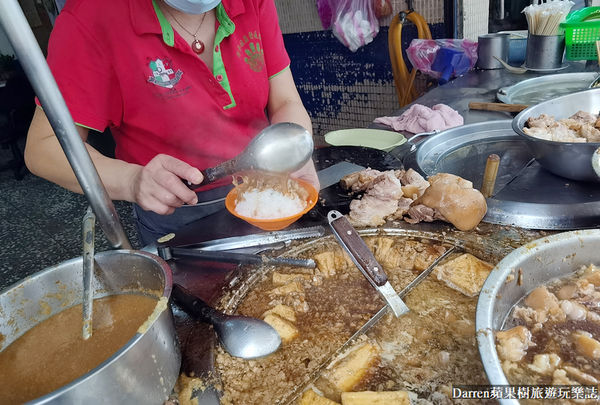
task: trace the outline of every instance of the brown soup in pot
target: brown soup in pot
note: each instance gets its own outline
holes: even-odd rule
[[[158,302],[156,298],[133,294],[121,294],[95,299],[93,309],[93,335],[87,340],[82,339],[82,306],[78,305],[67,309],[38,324],[0,352],[0,403],[20,403],[35,399],[51,392],[86,374],[106,360],[130,340],[153,311]]]

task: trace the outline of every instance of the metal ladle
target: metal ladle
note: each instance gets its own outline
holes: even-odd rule
[[[212,324],[224,349],[233,356],[245,359],[252,359],[266,356],[276,351],[281,344],[281,338],[275,329],[265,322],[259,319],[243,316],[225,314],[213,308],[178,284],[174,284],[171,295],[175,303],[187,313],[200,321]]]
[[[220,178],[242,171],[251,169],[278,173],[292,172],[301,168],[311,157],[314,146],[312,135],[304,128],[298,124],[285,122],[274,124],[267,127],[255,136],[243,152],[239,155],[212,168],[208,168],[202,171],[204,178],[203,182],[199,184],[187,184],[192,189],[210,183]]]
[[[96,217],[90,205],[88,207],[83,219],[83,230],[82,234],[83,244],[83,254],[82,258],[83,268],[83,286],[82,309],[83,322],[82,329],[82,336],[84,340],[89,339],[92,335],[93,296],[94,294],[92,281],[94,273],[94,253],[95,223]]]

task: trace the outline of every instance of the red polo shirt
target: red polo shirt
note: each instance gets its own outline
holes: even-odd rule
[[[101,131],[109,126],[116,142],[116,157],[125,161],[144,165],[157,154],[164,153],[181,159],[201,169],[213,166],[240,153],[257,133],[269,123],[266,114],[270,78],[289,66],[289,58],[285,49],[273,0],[224,0],[216,8],[216,35],[213,53],[214,63],[212,72],[191,49],[189,43],[176,33],[153,0],[125,0],[107,3],[94,0],[69,0],[57,19],[49,44],[48,62],[74,119],[80,125]]]

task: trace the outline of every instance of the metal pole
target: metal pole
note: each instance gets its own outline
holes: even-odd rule
[[[0,23],[4,29],[27,76],[39,99],[82,189],[98,219],[99,223],[112,247],[131,249],[130,243],[119,220],[118,215],[103,185],[86,148],[76,128],[69,111],[47,64],[40,48],[19,5],[17,0],[0,0]]]

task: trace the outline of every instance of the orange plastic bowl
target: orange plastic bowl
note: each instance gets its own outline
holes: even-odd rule
[[[233,215],[261,229],[269,231],[281,230],[292,224],[314,207],[318,199],[318,192],[312,184],[300,179],[295,179],[300,185],[306,189],[309,193],[307,200],[307,205],[304,210],[292,216],[275,219],[257,219],[243,216],[237,213],[235,209],[238,192],[237,187],[231,190],[226,196],[225,203],[227,210]]]

